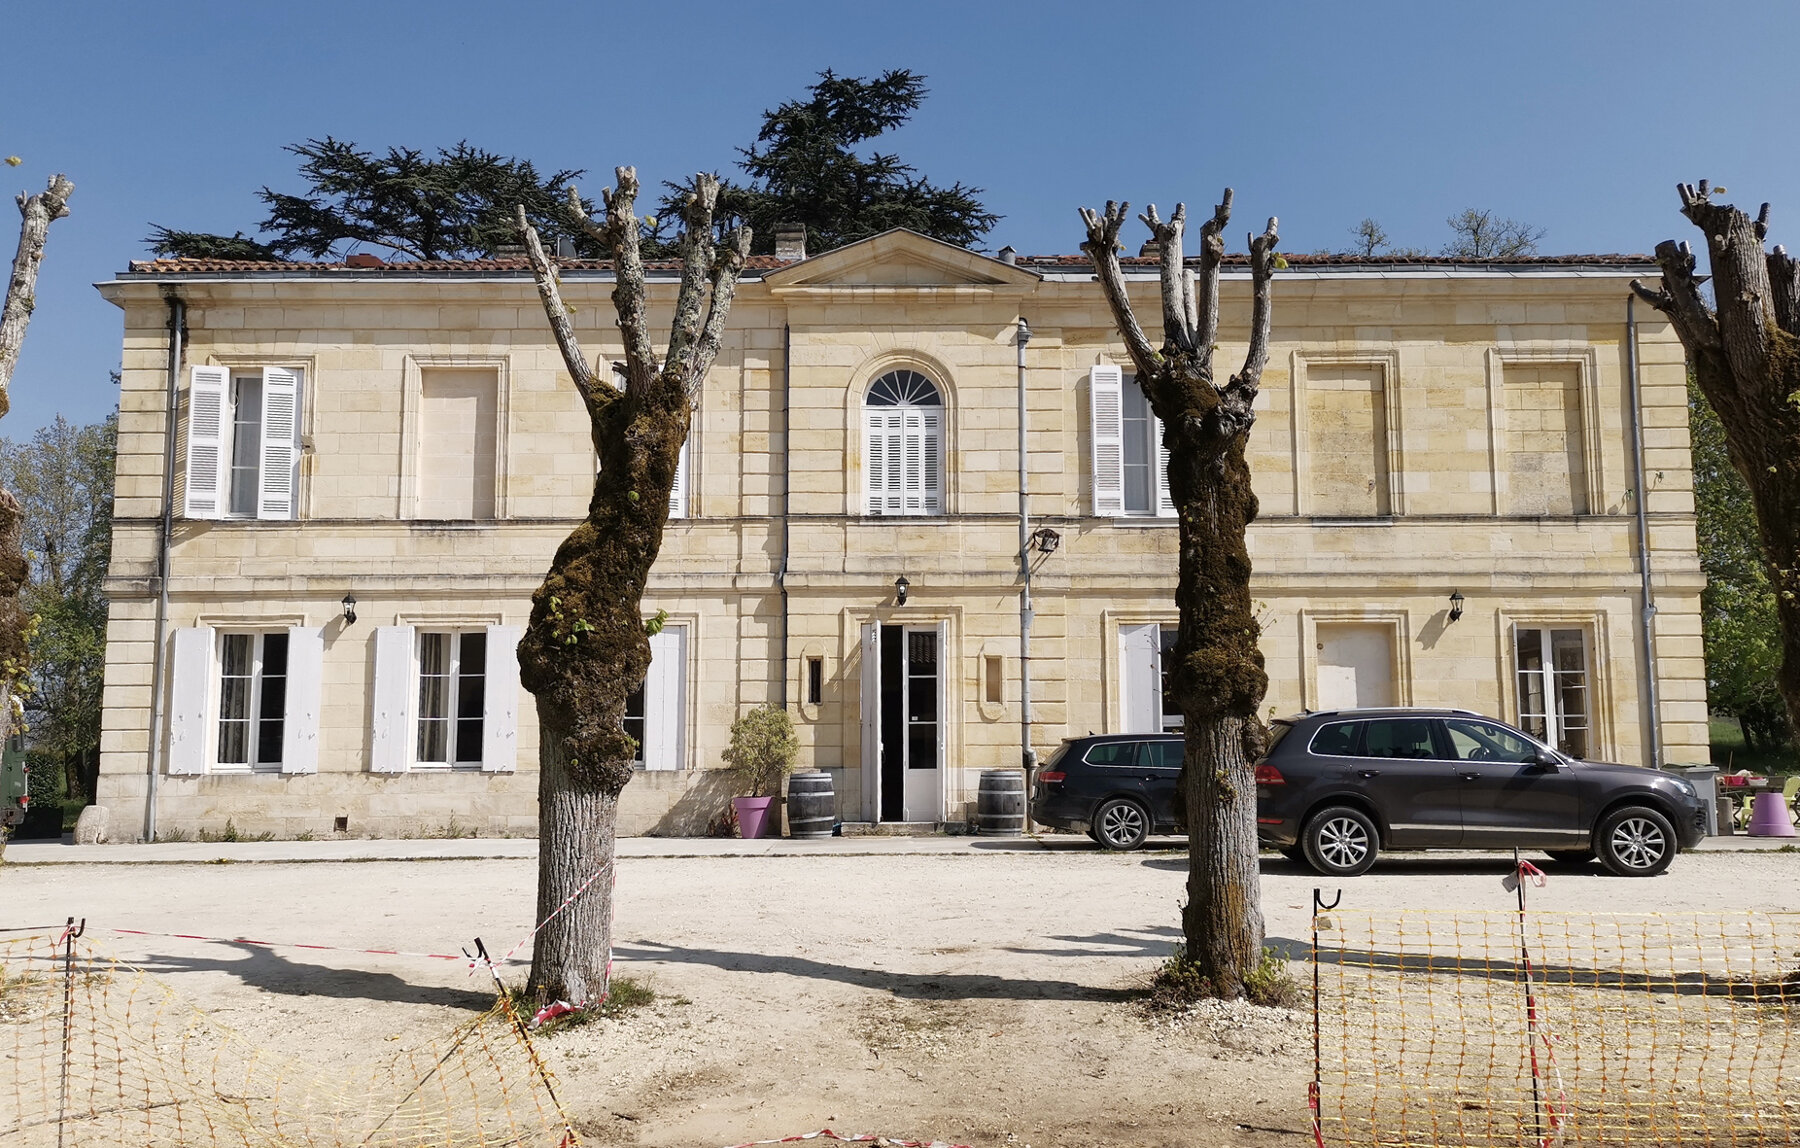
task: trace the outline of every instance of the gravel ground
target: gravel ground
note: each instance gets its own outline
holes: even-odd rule
[[[832,1128],[982,1146],[1304,1144],[1311,1030],[1303,1013],[1210,1003],[1178,1015],[1145,1016],[1129,998],[1176,942],[1186,861],[1171,851],[1134,855],[974,848],[928,856],[629,857],[620,861],[617,943],[620,971],[656,988],[660,1001],[623,1019],[553,1034],[542,1041],[582,1132],[591,1143],[705,1147]],[[527,858],[358,863],[76,864],[0,867],[0,928],[86,916],[92,938],[150,969],[241,1033],[329,1067],[358,1060],[396,1036],[443,1030],[491,997],[454,962],[112,935],[121,928],[453,954],[477,934],[500,953],[529,930],[534,868]],[[1800,910],[1800,856],[1768,852],[1685,855],[1665,877],[1644,881],[1557,872],[1531,902],[1540,911]],[[1369,875],[1343,883],[1345,910],[1508,908],[1505,856],[1436,854],[1387,860]],[[1315,877],[1282,860],[1264,859],[1264,902],[1270,940],[1302,953]]]

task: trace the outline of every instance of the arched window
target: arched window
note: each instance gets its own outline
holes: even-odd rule
[[[937,515],[943,512],[943,455],[944,406],[940,390],[930,379],[917,371],[902,369],[886,373],[872,382],[864,400],[866,450],[864,462],[867,513],[871,515]]]

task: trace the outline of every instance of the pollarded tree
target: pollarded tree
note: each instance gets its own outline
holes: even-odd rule
[[[1707,277],[1696,275],[1696,259],[1688,244],[1668,239],[1655,247],[1663,284],[1656,290],[1634,281],[1633,290],[1667,316],[1685,348],[1696,381],[1721,423],[1731,462],[1748,485],[1782,636],[1782,664],[1777,679],[1792,729],[1800,731],[1800,275],[1795,259],[1780,246],[1764,251],[1770,207],[1765,202],[1755,220],[1731,205],[1712,202],[1713,189],[1703,179],[1698,185],[1678,184],[1683,213],[1707,239],[1714,305],[1700,291]]]
[[[735,229],[716,249],[711,235],[719,183],[713,176],[697,176],[683,205],[680,280],[668,346],[659,359],[649,331],[635,168],[616,169],[617,187],[604,193],[604,219],[595,222],[571,188],[566,208],[577,226],[611,256],[615,281],[612,296],[624,345],[625,375],[622,388],[600,375],[584,354],[560,294],[557,272],[521,206],[517,217],[550,326],[587,415],[600,464],[586,518],[561,545],[539,590],[519,652],[522,684],[537,698],[540,742],[540,819],[538,919],[547,923],[537,935],[529,988],[541,1004],[561,1000],[578,1007],[597,1005],[608,992],[617,801],[631,777],[635,745],[623,727],[628,696],[644,681],[651,654],[640,602],[665,529],[672,486],[695,403],[715,357],[750,242],[748,229]]]
[[[36,284],[50,224],[68,214],[67,203],[74,185],[60,173],[51,177],[44,192],[28,197],[21,192],[16,198],[22,217],[20,238],[0,317],[0,418],[10,409],[9,388],[27,326],[35,307]],[[27,664],[27,617],[18,599],[28,573],[28,565],[21,548],[22,513],[12,494],[0,488],[0,744],[11,735],[14,718],[13,691]]]
[[[1244,533],[1258,512],[1245,453],[1271,330],[1271,277],[1277,265],[1277,219],[1250,242],[1253,300],[1247,353],[1240,372],[1217,383],[1213,359],[1219,319],[1219,271],[1232,198],[1230,189],[1201,228],[1198,266],[1191,271],[1183,264],[1184,204],[1165,222],[1152,204],[1142,217],[1160,246],[1163,345],[1154,348],[1133,314],[1117,254],[1129,204],[1109,202],[1103,214],[1082,208],[1088,238],[1082,247],[1092,261],[1146,398],[1165,429],[1169,489],[1179,517],[1178,639],[1169,686],[1184,717],[1186,742],[1180,789],[1189,835],[1188,900],[1183,912],[1186,960],[1220,997],[1241,996],[1246,975],[1260,959],[1264,930],[1260,901],[1253,765],[1265,746],[1266,730],[1257,714],[1268,685],[1249,588],[1251,568]]]

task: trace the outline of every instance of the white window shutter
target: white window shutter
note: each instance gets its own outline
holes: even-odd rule
[[[284,520],[294,518],[298,412],[300,376],[298,372],[290,369],[270,367],[263,370],[261,446],[258,511],[258,519]]]
[[[1124,625],[1119,626],[1121,705],[1119,733],[1161,733],[1161,695],[1158,668],[1161,627],[1156,624]]]
[[[1151,429],[1154,436],[1153,446],[1156,452],[1156,469],[1155,473],[1156,491],[1156,512],[1158,517],[1176,517],[1176,512],[1169,486],[1168,475],[1169,452],[1164,442],[1164,427],[1161,421],[1152,416]]]
[[[191,368],[187,412],[184,487],[184,516],[193,519],[216,519],[224,517],[224,491],[228,460],[225,455],[226,412],[229,374],[223,367],[195,366]]]
[[[1092,430],[1091,453],[1093,473],[1092,505],[1096,517],[1118,517],[1124,514],[1123,471],[1122,371],[1116,365],[1097,365],[1090,369],[1090,406]]]
[[[922,512],[929,516],[943,513],[943,413],[941,409],[927,409],[919,412],[922,455],[921,482]]]
[[[489,625],[487,629],[482,760],[482,771],[487,772],[515,772],[517,763],[519,672],[517,650],[524,628],[516,625]]]
[[[411,760],[413,743],[409,704],[414,685],[413,673],[414,626],[376,627],[370,772],[390,773],[405,772]]]
[[[288,654],[286,684],[286,711],[284,715],[281,772],[285,774],[310,774],[318,772],[318,767],[323,661],[323,629],[318,627],[293,627],[288,630]]]
[[[666,626],[650,639],[652,659],[645,681],[645,736],[644,761],[646,770],[678,770],[684,764],[686,626]]]
[[[686,518],[688,514],[690,463],[690,452],[692,433],[691,428],[689,438],[684,441],[680,451],[673,485],[670,492],[668,517],[672,519]]]
[[[207,771],[209,697],[214,687],[212,673],[214,630],[209,626],[176,629],[172,636],[168,771],[172,775],[198,775]]]
[[[872,515],[888,515],[904,513],[904,436],[901,411],[896,408],[871,408],[866,411],[866,421],[868,446],[865,464],[868,497],[867,512]]]
[[[923,453],[921,412],[914,410],[903,410],[902,421],[903,450],[902,489],[902,513],[913,514],[922,513],[922,481]]]

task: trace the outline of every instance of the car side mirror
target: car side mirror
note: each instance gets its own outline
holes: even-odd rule
[[[1561,760],[1549,751],[1540,748],[1536,752],[1533,763],[1538,767],[1547,771],[1555,771],[1561,768]]]

